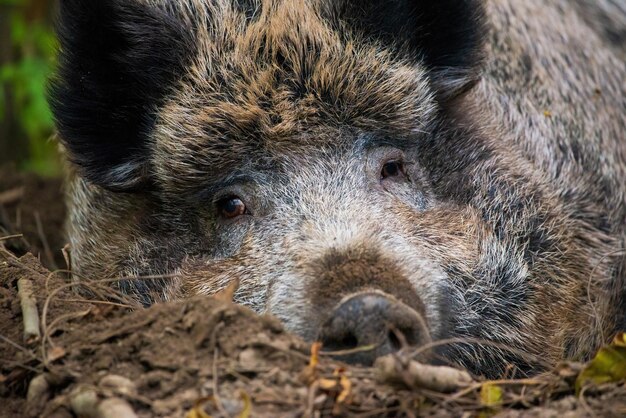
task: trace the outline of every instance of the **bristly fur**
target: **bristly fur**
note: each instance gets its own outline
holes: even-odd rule
[[[340,22],[336,29],[356,30],[366,37],[380,42],[390,49],[396,48],[406,54],[421,58],[422,64],[429,70],[428,74],[434,84],[441,84],[439,91],[445,97],[457,95],[478,79],[483,55],[484,38],[487,31],[485,22],[483,1],[473,0],[447,0],[436,2],[431,1],[399,0],[383,2],[369,0],[357,2],[347,0],[341,0],[333,2],[321,1],[321,7],[330,19]]]
[[[448,345],[440,353],[478,373],[496,377],[515,364],[520,374],[535,372],[564,358],[584,358],[626,322],[624,242],[626,238],[626,92],[623,53],[613,40],[625,18],[611,0],[595,6],[569,0],[481,1],[388,0],[383,2],[347,0],[143,0],[86,2],[64,1],[61,16],[61,68],[52,90],[52,102],[62,141],[74,165],[68,179],[69,231],[76,277],[132,277],[118,285],[145,303],[218,291],[236,277],[242,281],[235,300],[279,317],[288,328],[309,339],[315,338],[331,307],[353,292],[372,289],[387,293],[421,313],[433,338],[465,337],[491,342]],[[219,202],[235,196],[246,202],[246,214],[232,221],[220,216]],[[388,161],[402,161],[402,174],[392,179],[381,178],[381,168]],[[612,14],[610,32],[602,31],[596,17]],[[136,279],[146,275],[167,275],[156,279]]]

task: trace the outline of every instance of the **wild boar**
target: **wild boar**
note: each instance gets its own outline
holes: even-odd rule
[[[76,279],[123,278],[117,286],[145,304],[218,291],[235,279],[241,280],[234,300],[255,310],[278,316],[288,329],[331,350],[373,345],[376,349],[356,352],[345,359],[366,364],[406,343],[417,346],[443,339],[435,354],[486,376],[498,376],[513,365],[517,374],[530,374],[564,358],[584,358],[625,324],[624,245],[626,218],[625,68],[619,43],[602,29],[601,17],[619,28],[626,14],[618,3],[557,0],[178,0],[61,0],[59,22],[60,52],[58,72],[51,84],[50,99],[62,144],[70,163],[67,229]]]

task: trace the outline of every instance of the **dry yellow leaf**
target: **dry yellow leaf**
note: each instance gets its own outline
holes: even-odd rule
[[[497,406],[501,404],[503,399],[503,392],[499,385],[487,382],[482,385],[480,393],[480,401],[482,405],[488,407],[492,407]]]
[[[322,343],[320,342],[314,342],[311,347],[311,354],[309,363],[309,367],[314,368],[319,364],[319,353],[322,347]]]
[[[576,393],[578,394],[584,385],[591,383],[596,385],[599,384],[626,380],[626,335],[622,332],[615,337],[612,344],[601,348],[596,355],[584,368],[578,376],[576,382]]]
[[[205,397],[199,399],[195,401],[193,408],[187,413],[186,418],[212,418],[212,416],[208,414],[204,411],[204,406],[207,402],[214,401],[214,398],[211,396]]]
[[[241,400],[243,401],[244,406],[241,413],[239,414],[238,418],[249,418],[251,414],[252,406],[251,400],[249,396],[246,392],[242,391],[240,393]]]
[[[322,378],[317,381],[320,389],[327,391],[330,391],[336,389],[338,385],[338,382],[334,379],[330,379]]]
[[[345,375],[342,375],[340,379],[340,385],[342,389],[340,393],[337,398],[337,402],[340,403],[345,403],[348,399],[351,394],[352,383],[351,382]]]

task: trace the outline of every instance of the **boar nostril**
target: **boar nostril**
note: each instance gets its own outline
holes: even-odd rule
[[[352,333],[347,333],[339,339],[328,338],[324,342],[324,346],[325,350],[336,351],[340,350],[353,349],[358,347],[358,340],[356,336]]]
[[[401,349],[402,348],[402,344],[398,336],[397,335],[396,331],[392,330],[391,329],[388,333],[388,340],[393,350],[393,351],[397,351]]]
[[[326,351],[344,351],[338,358],[351,363],[370,364],[379,356],[397,351],[407,345],[415,345],[426,342],[428,338],[428,330],[424,328],[424,321],[420,314],[405,304],[382,292],[364,292],[352,296],[343,301],[335,308],[326,322],[320,328],[319,337]],[[351,349],[351,353],[344,352]]]

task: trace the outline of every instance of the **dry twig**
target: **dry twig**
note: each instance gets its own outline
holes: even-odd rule
[[[449,392],[463,388],[475,382],[470,375],[465,371],[445,366],[434,366],[420,363],[414,360],[402,359],[395,355],[387,355],[376,360],[375,364],[380,380],[384,382],[397,383],[402,383],[412,388],[422,388],[429,389],[440,392]]]
[[[18,238],[23,238],[23,234],[15,234],[11,235],[5,236],[0,237],[0,241],[5,241]]]
[[[34,296],[32,283],[29,279],[23,278],[18,279],[18,294],[20,301],[23,316],[24,336],[24,340],[28,343],[39,340],[41,336],[39,316],[35,298]]]
[[[6,191],[0,192],[0,205],[7,205],[12,204],[22,199],[24,192],[24,187],[16,187],[18,188],[11,189]]]
[[[58,267],[56,263],[51,249],[45,233],[43,227],[40,216],[38,211],[35,211],[34,216],[37,230],[39,238],[42,244],[43,250],[46,257],[51,270],[58,270]]]
[[[220,399],[219,394],[218,369],[217,363],[219,358],[219,350],[215,347],[212,366],[212,378],[213,394],[213,398],[215,405],[222,417],[227,417],[230,415],[226,411]]]

